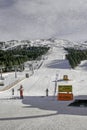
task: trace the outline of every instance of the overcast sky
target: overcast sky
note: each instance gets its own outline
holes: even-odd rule
[[[68,39],[73,38],[75,41],[75,37],[77,39],[85,37],[86,39],[87,35],[87,0],[0,0],[0,40],[4,40],[21,39],[19,40],[26,39],[38,39],[54,37],[55,38],[64,38]]]

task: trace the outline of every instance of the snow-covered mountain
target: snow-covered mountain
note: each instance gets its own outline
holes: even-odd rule
[[[13,49],[19,46],[20,48],[24,46],[28,47],[31,46],[44,46],[55,47],[53,46],[57,47],[61,47],[59,46],[64,47],[72,47],[76,49],[87,49],[87,42],[86,41],[80,42],[73,42],[68,40],[60,39],[55,39],[51,38],[49,39],[45,39],[31,40],[22,40],[18,41],[20,40],[13,40],[4,42],[6,41],[4,41],[0,42],[0,49],[4,50]]]

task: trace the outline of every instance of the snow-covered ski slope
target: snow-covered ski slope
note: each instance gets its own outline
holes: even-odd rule
[[[49,51],[45,56],[46,57],[41,67],[40,68],[35,70],[33,75],[31,77],[27,78],[21,82],[14,86],[15,94],[13,95],[19,97],[19,93],[17,90],[20,86],[20,84],[22,84],[24,89],[24,99],[22,100],[17,99],[15,100],[10,100],[11,96],[11,89],[4,92],[0,92],[0,129],[7,130],[12,130],[10,129],[17,130],[23,130],[21,129],[28,130],[86,130],[87,128],[87,107],[69,107],[68,104],[73,101],[59,101],[57,100],[57,96],[58,88],[54,97],[54,95],[55,81],[57,77],[57,86],[63,84],[69,84],[73,86],[73,89],[74,99],[80,98],[81,99],[87,99],[87,79],[86,81],[87,76],[87,72],[86,61],[83,61],[75,70],[71,69],[71,68],[68,62],[65,58],[65,54],[68,53],[64,50],[63,46],[69,46],[64,43],[60,43],[62,44],[51,45],[51,49]],[[63,81],[63,75],[68,75],[68,76],[70,80],[68,81]],[[46,92],[45,91],[47,87],[49,90],[49,95],[50,96],[46,97]]]
[[[25,90],[25,94],[27,95],[44,96],[46,88],[50,89],[49,90],[49,95],[51,95],[51,97],[54,93],[54,89],[55,85],[56,75],[58,75],[58,79],[57,85],[66,84],[64,85],[69,84],[73,86],[73,94],[76,96],[85,94],[83,95],[86,95],[87,93],[87,83],[86,78],[87,74],[86,69],[86,61],[82,62],[83,66],[81,66],[81,65],[74,70],[70,67],[68,60],[65,59],[65,54],[68,53],[64,50],[63,46],[64,47],[67,45],[63,43],[62,42],[61,47],[59,44],[55,46],[52,46],[46,57],[48,58],[45,60],[44,60],[43,64],[40,69],[35,71],[34,75],[28,79],[26,79],[23,83],[24,88]],[[63,75],[68,75],[68,76],[70,80],[68,81],[60,81],[63,79]],[[58,88],[57,91],[58,93]],[[70,46],[69,44],[68,46]],[[27,89],[27,93],[26,91]]]

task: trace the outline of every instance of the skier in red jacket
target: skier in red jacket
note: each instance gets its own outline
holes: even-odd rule
[[[23,87],[22,84],[18,90],[20,91],[20,98],[23,99]]]

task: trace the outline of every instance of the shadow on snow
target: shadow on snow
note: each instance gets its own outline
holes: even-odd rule
[[[50,62],[50,63],[45,66],[49,68],[62,69],[67,69],[71,68],[69,64],[68,60],[64,59],[65,60],[54,60]]]
[[[53,111],[56,113],[52,113],[48,114],[47,113],[38,115],[28,116],[13,117],[1,118],[0,117],[0,121],[13,120],[19,120],[28,119],[37,118],[46,117],[55,116],[60,114],[71,115],[76,115],[87,116],[87,107],[77,107],[69,106],[69,104],[73,102],[76,99],[87,99],[87,96],[86,95],[82,95],[80,96],[74,97],[74,100],[70,101],[59,101],[58,102],[57,97],[49,96],[48,97],[42,96],[27,96],[23,98],[25,99],[22,99],[22,103],[25,105],[21,107],[24,109],[25,109],[26,112],[26,107],[28,110],[28,108],[30,109],[37,108],[42,110]]]
[[[70,104],[75,100],[78,99],[83,99],[87,100],[87,96],[83,95],[80,96],[80,95],[73,98],[75,99],[71,101],[59,101],[58,102],[57,97],[53,97],[51,96],[47,97],[35,96],[26,97],[22,100],[23,104],[24,104],[28,105],[24,108],[28,107],[31,108],[36,108],[52,111],[56,111],[57,113],[55,114],[61,114],[76,115],[80,115],[87,116],[87,107],[81,106],[82,107],[74,106],[76,107],[72,106],[69,106],[69,104]]]

